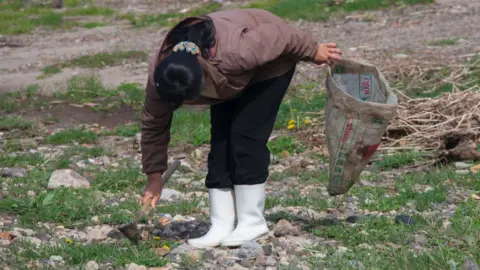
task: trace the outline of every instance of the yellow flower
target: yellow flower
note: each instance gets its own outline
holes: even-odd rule
[[[166,245],[165,244],[162,248],[167,250],[170,251],[170,248]]]
[[[307,117],[304,121],[304,124],[312,124],[312,120],[308,118]]]
[[[69,244],[73,243],[72,239],[68,238],[66,238],[65,241],[68,245]]]
[[[288,125],[293,125],[295,122],[295,120],[291,119],[293,120],[289,120]]]
[[[154,236],[153,239],[158,241],[159,239],[160,241],[160,237],[158,236]]]
[[[290,130],[295,128],[295,125],[293,124],[290,124],[286,127]]]

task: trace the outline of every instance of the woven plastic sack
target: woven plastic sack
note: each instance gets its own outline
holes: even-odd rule
[[[346,59],[336,62],[328,69],[326,82],[327,94],[327,103],[325,117],[325,133],[328,145],[329,157],[329,176],[328,193],[332,196],[344,194],[354,185],[367,164],[379,146],[390,120],[395,116],[398,104],[397,97],[393,92],[383,74],[372,64],[357,60]]]

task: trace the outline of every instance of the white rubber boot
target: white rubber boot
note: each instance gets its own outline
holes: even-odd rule
[[[269,233],[269,229],[264,217],[265,195],[265,184],[249,185],[235,185],[234,187],[238,224],[234,231],[227,237],[221,241],[221,245],[229,247],[239,246],[246,242],[253,241]]]
[[[188,240],[187,243],[192,246],[198,248],[209,248],[219,246],[222,240],[226,237],[231,234],[234,228],[235,216],[234,196],[233,189],[209,189],[210,219],[212,225],[208,232],[203,237]]]

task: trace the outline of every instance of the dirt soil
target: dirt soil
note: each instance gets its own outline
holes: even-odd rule
[[[374,62],[387,74],[399,69],[438,66],[464,61],[480,51],[480,33],[477,26],[480,22],[480,1],[462,0],[437,0],[436,4],[354,14],[344,18],[322,23],[304,22],[291,23],[300,29],[311,31],[323,42],[337,42],[347,57],[360,58]],[[38,31],[33,34],[3,37],[4,43],[0,48],[0,93],[15,91],[32,84],[38,84],[46,94],[59,90],[72,75],[94,72],[98,73],[106,86],[114,87],[124,82],[136,82],[144,84],[147,77],[147,62],[135,63],[126,63],[120,66],[108,67],[96,70],[75,68],[67,68],[60,73],[46,79],[37,79],[42,73],[42,67],[84,55],[121,50],[138,50],[150,52],[160,45],[167,29],[133,29],[123,21],[113,25],[92,29],[83,29],[75,31]],[[163,1],[153,4],[146,1],[137,1],[133,4],[126,1],[113,1],[110,5],[122,11],[147,12],[167,11],[184,7],[193,7],[200,4],[189,1]],[[302,63],[297,70],[295,83],[318,81],[320,69],[314,65]],[[431,42],[448,39],[460,39],[455,45],[443,46],[430,46]]]

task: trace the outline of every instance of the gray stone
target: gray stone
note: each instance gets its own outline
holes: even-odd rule
[[[238,251],[238,257],[252,259],[263,255],[263,249],[261,245],[255,242],[247,242],[243,244]]]
[[[251,265],[250,260],[251,259],[242,259],[237,263],[244,267],[249,268],[250,268]]]
[[[375,187],[375,184],[369,181],[365,180],[360,180],[359,184],[360,186],[371,187]]]
[[[397,54],[393,56],[393,58],[398,59],[399,59],[407,58],[409,56],[406,54]]]
[[[171,251],[167,256],[167,257],[176,262],[181,262],[183,258],[183,257],[187,257],[190,260],[194,262],[198,261],[202,256],[201,252],[193,247],[187,244],[182,244],[176,248]]]
[[[88,242],[97,241],[101,241],[107,239],[107,238],[109,234],[113,229],[111,227],[107,226],[103,226],[99,228],[94,228],[87,232],[86,238]]]
[[[461,270],[480,270],[479,266],[474,262],[471,260],[466,260],[463,264]]]
[[[417,234],[419,235],[414,235],[414,242],[416,245],[423,246],[427,243],[427,238],[426,236],[422,234]]]
[[[471,172],[468,170],[456,170],[456,174],[465,175],[469,174]]]
[[[58,188],[62,186],[74,188],[90,188],[90,182],[85,178],[74,171],[69,169],[61,169],[63,170],[58,170],[53,173],[48,182],[48,189],[54,189]]]
[[[230,266],[232,267],[227,269],[231,270],[229,269],[234,270],[248,270],[249,268],[244,267],[238,264],[234,263],[234,264]]]
[[[34,230],[29,229],[17,228],[18,227],[14,228],[12,234],[17,237],[20,236],[32,236],[36,234]]]
[[[127,270],[147,270],[147,267],[142,265],[138,265],[134,263],[130,263],[127,267]]]
[[[282,219],[275,225],[274,232],[274,236],[279,237],[289,235],[296,236],[300,235],[300,230],[298,227],[294,226],[289,222],[286,220]]]
[[[10,245],[11,243],[11,241],[7,239],[0,239],[0,247],[5,247]]]
[[[180,185],[185,185],[191,183],[193,180],[189,178],[181,177],[179,178],[177,178],[172,181],[173,182]]]
[[[217,260],[219,265],[230,267],[234,267],[232,266],[236,265],[236,260],[234,258],[222,257]],[[243,268],[243,266],[239,265],[239,266]]]
[[[36,195],[37,194],[33,191],[29,190],[27,193],[27,196],[31,197],[35,197]]]
[[[264,254],[264,255],[268,256],[272,255],[272,249],[273,249],[271,244],[267,244],[262,246]]]
[[[164,188],[161,195],[161,200],[169,200],[178,199],[182,199],[184,195],[180,192],[172,189]]]
[[[203,259],[213,261],[215,260],[215,254],[213,250],[207,250],[204,252]]]
[[[191,190],[192,189],[199,190],[204,188],[205,186],[204,182],[200,181],[194,181],[196,182],[192,182],[190,185]]]
[[[56,255],[51,255],[53,256],[50,256],[49,260],[55,262],[62,262],[63,260],[64,259],[60,256]]]
[[[461,170],[465,169],[469,169],[472,165],[462,162],[455,162],[455,166],[456,168]]]
[[[255,263],[256,266],[275,266],[277,263],[275,259],[273,257],[269,256],[260,256],[256,258]]]
[[[354,260],[350,260],[352,261],[349,261],[349,265],[354,268],[359,269],[365,269],[365,267],[362,262]]]
[[[18,178],[25,177],[27,174],[27,170],[23,168],[3,168],[1,171],[1,176],[3,177]]]
[[[85,270],[98,270],[99,268],[98,262],[97,264],[95,261],[90,261],[88,262],[87,263],[85,267]]]

